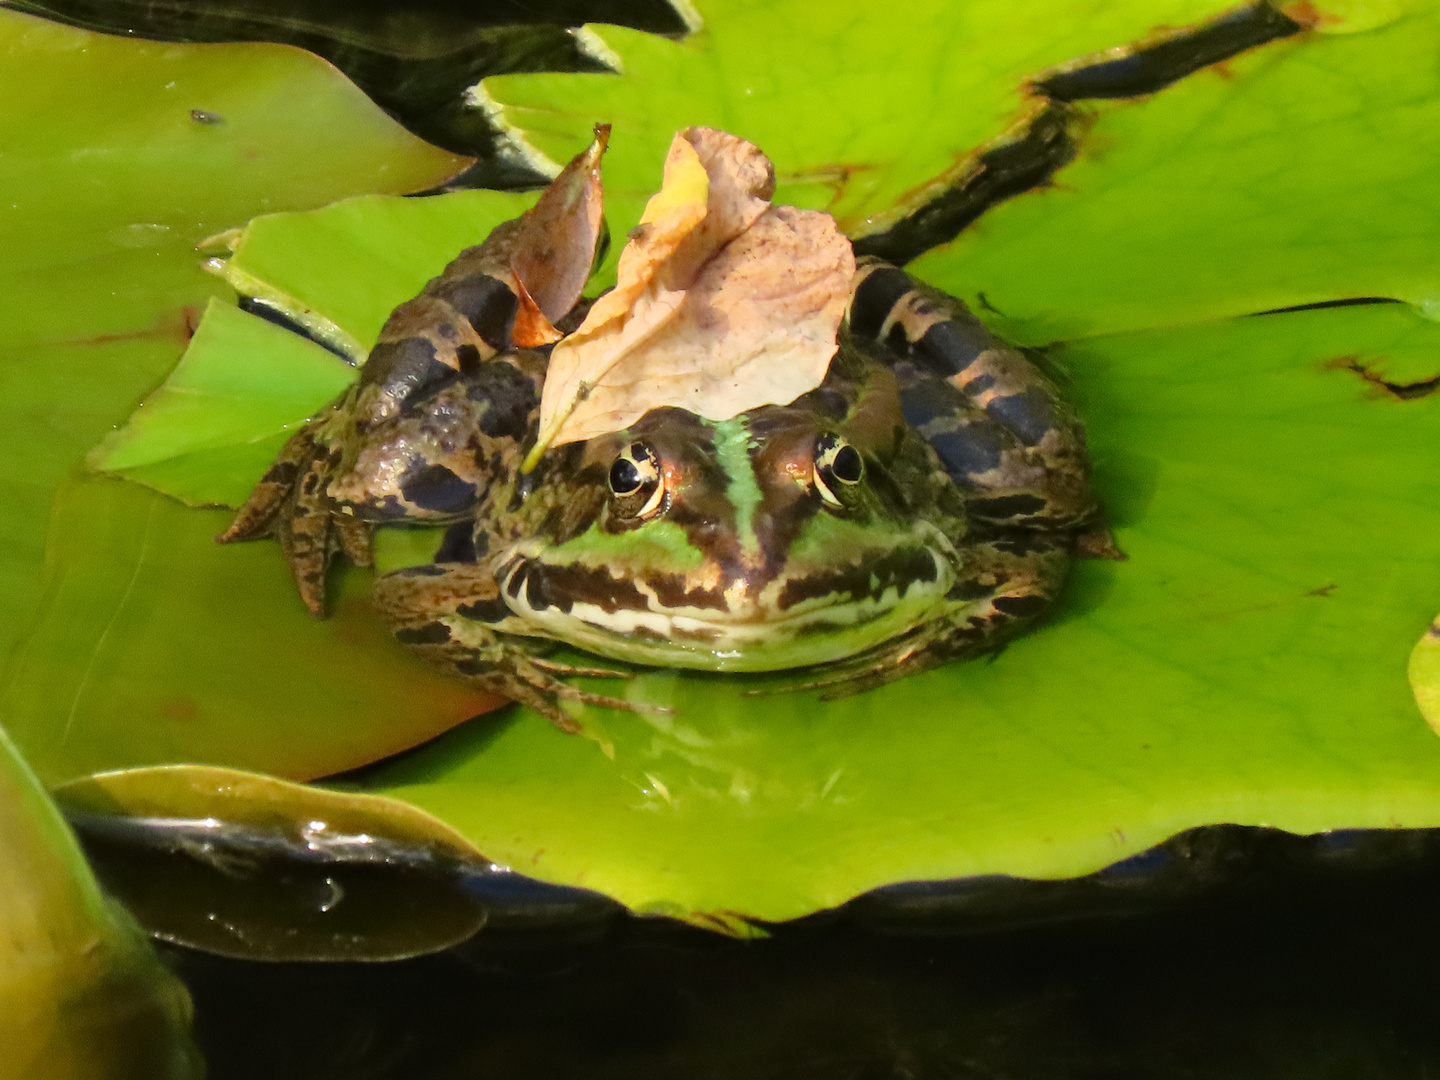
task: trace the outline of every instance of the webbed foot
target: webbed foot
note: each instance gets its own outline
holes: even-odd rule
[[[324,495],[337,456],[316,436],[325,417],[307,423],[286,444],[278,458],[239,509],[233,522],[216,540],[219,544],[275,536],[293,575],[302,600],[313,616],[324,617],[326,602],[326,570],[333,555],[343,553],[354,565],[369,566],[373,561],[373,526],[337,511]]]
[[[400,642],[431,664],[443,668],[484,689],[519,702],[546,717],[560,730],[573,733],[581,728],[565,707],[569,702],[625,711],[669,714],[671,710],[587,691],[569,684],[563,677],[630,677],[629,671],[587,667],[548,659],[542,655],[553,643],[506,631],[512,616],[497,603],[500,593],[492,573],[476,563],[434,563],[393,572],[378,578],[372,591],[372,600]]]

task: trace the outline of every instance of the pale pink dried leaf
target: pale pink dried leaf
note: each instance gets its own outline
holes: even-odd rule
[[[827,214],[786,207],[770,208],[705,266],[676,309],[657,321],[646,312],[630,321],[648,323],[645,334],[628,335],[622,355],[589,380],[587,396],[578,401],[556,436],[556,444],[586,439],[630,426],[652,407],[677,406],[713,420],[724,420],[761,405],[787,403],[820,384],[834,352],[854,270],[852,247]]]
[[[705,217],[683,240],[662,270],[666,285],[671,288],[688,288],[705,263],[730,241],[750,227],[769,207],[774,188],[773,164],[755,145],[726,132],[704,127],[691,127],[677,134],[667,160],[681,152],[683,145],[691,147],[707,175],[709,183]]]

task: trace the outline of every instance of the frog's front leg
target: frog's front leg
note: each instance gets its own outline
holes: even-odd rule
[[[481,363],[475,371],[428,388],[428,396],[387,418],[372,419],[375,382],[364,379],[294,435],[241,508],[229,529],[218,538],[222,543],[275,535],[292,570],[301,596],[313,614],[323,615],[326,566],[334,554],[343,553],[358,565],[369,565],[372,525],[404,521],[442,524],[470,515],[495,479],[513,472],[537,416],[545,357],[531,350],[517,350]]]
[[[996,525],[1068,530],[1092,520],[1099,511],[1089,485],[1089,465],[1081,421],[1050,378],[1023,354],[991,333],[959,300],[922,283],[880,259],[858,259],[847,326],[853,337],[879,345],[878,358],[890,365],[899,379],[905,419],[926,438],[959,488],[973,493],[966,506],[969,515]]]
[[[546,357],[535,350],[560,336],[551,324],[574,308],[591,265],[600,227],[598,164],[607,136],[597,128],[597,141],[574,159],[525,215],[497,227],[482,244],[464,251],[416,297],[392,311],[354,386],[296,433],[218,541],[228,542],[272,535],[278,537],[307,607],[318,617],[324,613],[326,563],[341,551],[360,564],[369,563],[371,525],[397,521],[450,522],[472,512],[496,476],[511,473],[537,414]]]
[[[970,547],[960,577],[949,591],[945,608],[926,623],[861,655],[823,667],[817,677],[798,684],[787,684],[785,690],[822,690],[822,700],[830,700],[869,690],[956,659],[995,651],[1049,609],[1062,585],[1071,559],[1065,537],[1037,531],[1021,538],[1004,537]]]
[[[371,527],[362,521],[336,514],[325,490],[329,476],[338,462],[338,453],[324,442],[321,435],[326,420],[345,406],[348,395],[328,407],[325,414],[307,423],[288,440],[278,457],[237,512],[229,528],[215,539],[222,543],[274,535],[294,576],[300,597],[313,614],[323,615],[326,567],[334,553],[343,552],[356,566],[372,565]]]
[[[485,689],[524,704],[569,733],[580,729],[564,706],[565,701],[630,711],[642,708],[624,700],[583,691],[568,684],[559,676],[626,677],[626,673],[608,669],[582,668],[551,662],[542,656],[551,643],[510,631],[523,629],[522,621],[507,608],[493,573],[476,563],[437,563],[394,571],[377,579],[371,598],[397,639],[432,664],[468,680]]]

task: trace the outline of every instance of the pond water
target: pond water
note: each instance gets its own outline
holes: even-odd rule
[[[172,949],[168,955],[196,996],[196,1031],[215,1080],[232,1078],[607,1077],[948,1078],[1423,1077],[1440,1071],[1440,1030],[1433,1013],[1433,974],[1440,961],[1440,931],[1432,914],[1440,880],[1440,846],[1414,845],[1362,871],[1320,873],[1267,858],[1210,894],[1118,916],[1000,931],[959,933],[942,918],[894,923],[861,906],[777,928],[769,940],[736,942],[660,920],[623,918],[566,932],[483,932],[467,945],[438,956],[384,965],[253,965]]]

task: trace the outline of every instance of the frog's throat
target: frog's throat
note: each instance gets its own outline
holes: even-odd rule
[[[676,595],[674,579],[612,579],[605,591],[571,589],[562,595],[542,585],[550,568],[531,560],[518,560],[505,569],[501,583],[506,603],[528,635],[554,639],[609,658],[643,664],[720,671],[770,671],[828,663],[863,652],[941,614],[954,603],[946,597],[955,580],[955,568],[949,557],[926,546],[892,554],[890,574],[878,562],[861,589],[854,570],[796,578],[779,577],[751,596],[740,582],[722,591],[693,590]]]

